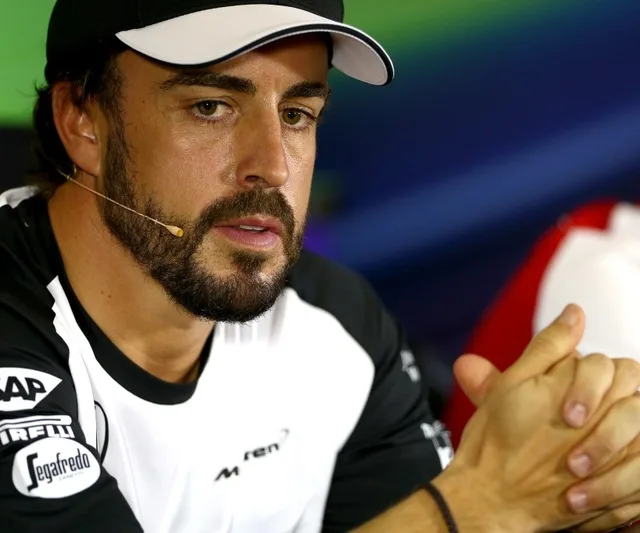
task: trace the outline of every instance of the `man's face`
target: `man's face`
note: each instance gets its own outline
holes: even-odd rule
[[[198,318],[227,321],[248,321],[271,307],[284,287],[287,273],[300,252],[309,199],[316,149],[316,125],[327,99],[328,51],[325,43],[318,37],[288,39],[221,64],[201,69],[171,69],[128,51],[116,59],[122,84],[118,110],[105,114],[109,133],[103,156],[102,188],[110,198],[162,222],[184,228],[184,237],[178,238],[156,224],[105,201],[101,213],[108,228],[131,253],[144,270],[161,284],[170,297]]]

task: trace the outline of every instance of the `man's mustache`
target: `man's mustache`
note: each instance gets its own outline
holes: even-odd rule
[[[196,234],[201,238],[214,227],[230,220],[258,215],[272,217],[282,222],[284,232],[283,238],[291,239],[295,231],[295,218],[293,210],[284,196],[280,191],[267,191],[263,189],[253,189],[235,195],[231,197],[218,199],[206,207],[196,224]]]

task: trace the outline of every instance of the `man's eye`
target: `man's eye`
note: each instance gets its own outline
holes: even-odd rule
[[[282,112],[282,117],[284,122],[289,125],[294,126],[298,124],[303,118],[303,114],[300,110],[292,109],[287,109]]]
[[[199,113],[204,116],[213,116],[219,108],[220,106],[219,102],[213,101],[203,101],[196,104],[196,108]]]

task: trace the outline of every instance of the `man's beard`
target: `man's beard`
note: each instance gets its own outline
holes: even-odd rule
[[[102,203],[102,217],[108,229],[132,255],[149,276],[157,281],[173,301],[201,319],[228,322],[244,322],[254,319],[272,307],[285,287],[289,270],[297,260],[301,249],[304,230],[304,220],[297,232],[292,209],[281,192],[255,188],[238,194],[232,197],[219,199],[210,204],[195,221],[181,220],[163,211],[159,203],[151,197],[141,202],[128,171],[130,157],[122,129],[116,126],[111,133],[105,164],[104,186],[106,196],[157,220],[177,225],[184,229],[184,237],[176,238],[164,228],[107,201]],[[198,260],[202,242],[217,223],[260,214],[276,218],[283,224],[281,236],[284,249],[284,265],[267,280],[259,274],[268,258],[260,252],[240,249],[229,252],[232,265],[237,272],[223,277],[209,272]]]

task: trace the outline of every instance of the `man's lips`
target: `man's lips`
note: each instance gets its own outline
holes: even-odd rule
[[[223,228],[223,227],[240,229],[245,231],[264,232],[270,232],[277,235],[281,235],[283,232],[282,224],[276,219],[271,217],[264,217],[255,216],[236,219],[230,221],[226,221],[215,226],[217,228]]]
[[[272,248],[276,246],[283,231],[283,226],[278,220],[270,217],[247,217],[224,222],[215,226],[213,230],[238,244],[249,247],[258,248]]]

